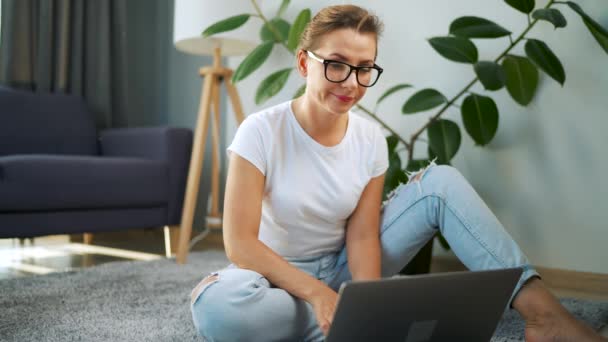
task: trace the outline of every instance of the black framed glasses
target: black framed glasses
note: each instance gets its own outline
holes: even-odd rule
[[[371,87],[377,82],[383,70],[381,67],[375,64],[372,66],[354,66],[344,62],[320,58],[310,51],[304,50],[308,56],[315,60],[324,64],[324,73],[327,80],[334,83],[340,83],[345,81],[351,74],[354,69],[358,84],[364,87]]]

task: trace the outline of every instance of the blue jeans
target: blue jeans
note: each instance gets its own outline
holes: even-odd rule
[[[428,167],[411,175],[409,183],[400,185],[391,195],[383,207],[381,228],[382,276],[389,277],[399,272],[432,237],[440,230],[459,259],[471,270],[483,270],[513,267],[520,267],[524,270],[509,303],[525,281],[538,273],[531,267],[527,258],[491,211],[463,176],[454,167],[432,164]],[[311,305],[282,289],[275,287],[261,274],[232,265],[211,274],[216,276],[213,281],[201,283],[192,291],[191,309],[195,327],[200,335],[207,341],[322,341],[324,337],[318,325]],[[339,251],[318,257],[305,259],[286,259],[294,266],[324,282],[337,292],[342,282],[351,279],[345,246]]]

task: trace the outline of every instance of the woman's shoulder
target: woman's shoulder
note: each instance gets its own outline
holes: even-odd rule
[[[247,116],[246,120],[254,121],[261,125],[267,124],[274,126],[285,118],[287,113],[289,113],[290,109],[290,105],[291,101],[287,101],[263,109],[253,113]]]

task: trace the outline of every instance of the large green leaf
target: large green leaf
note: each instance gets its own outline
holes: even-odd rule
[[[438,160],[443,164],[450,161],[458,151],[461,143],[461,136],[460,129],[456,123],[452,121],[444,119],[438,119],[429,125],[427,132],[430,146],[432,150],[436,155]]]
[[[399,141],[398,137],[394,135],[389,135],[391,136],[386,137],[387,144],[389,153],[393,153],[394,152]]]
[[[588,21],[585,21],[585,24],[594,37],[600,45],[605,51],[607,54],[608,52],[608,34],[605,29],[598,29],[598,27],[593,25],[593,24]]]
[[[533,0],[504,0],[507,4],[523,13],[528,14],[534,9],[535,5],[535,1]]]
[[[203,37],[208,37],[214,34],[233,30],[240,27],[247,22],[250,17],[250,14],[243,14],[230,17],[215,23],[206,28],[202,33]]]
[[[254,50],[250,52],[240,64],[237,68],[232,78],[232,82],[235,83],[245,78],[253,72],[263,64],[266,60],[272,51],[274,44],[272,41],[267,41],[257,46]]]
[[[530,103],[536,91],[538,83],[538,70],[530,60],[525,57],[513,55],[508,55],[503,58],[502,66],[506,76],[506,86],[509,93],[515,101],[524,106]]]
[[[436,162],[438,161],[437,158],[436,153],[433,151],[431,146],[429,145],[431,144],[427,144],[427,148],[428,152],[429,160],[436,160]]]
[[[540,68],[551,77],[561,84],[562,86],[565,81],[565,72],[561,63],[557,57],[545,43],[539,40],[533,39],[528,39],[525,45],[525,51],[527,56]]]
[[[386,172],[385,176],[385,180],[383,192],[383,200],[386,200],[387,195],[393,190],[401,183],[406,183],[408,179],[407,175],[401,168],[401,160],[396,150],[399,140],[397,136],[393,135],[386,137],[388,148],[389,163],[389,167]]]
[[[494,91],[500,89],[504,86],[505,82],[505,75],[504,71],[500,65],[494,62],[490,61],[479,61],[474,65],[474,69],[477,76],[485,89]]]
[[[405,103],[402,108],[402,114],[410,114],[419,112],[431,109],[440,105],[443,103],[447,102],[447,98],[442,94],[438,91],[434,89],[427,88],[419,91],[412,95]]]
[[[429,42],[436,51],[444,57],[455,62],[468,63],[473,63],[477,62],[478,56],[478,52],[476,46],[468,39],[460,37],[436,37],[429,39]]]
[[[475,94],[471,94],[464,99],[461,108],[462,119],[466,130],[473,139],[477,145],[487,145],[494,137],[498,127],[499,115],[497,107],[494,101],[489,97],[479,95]]]
[[[294,51],[297,47],[302,33],[309,21],[311,17],[311,13],[310,9],[304,9],[299,13],[290,30],[288,36],[288,41],[287,46],[289,50]]]
[[[450,161],[448,161],[440,160],[437,156],[437,155],[432,149],[431,145],[428,145],[427,152],[428,150],[429,160],[435,160],[435,163],[438,165],[451,165]]]
[[[386,98],[392,94],[400,90],[412,87],[410,84],[399,84],[390,88],[381,95],[376,104],[377,105]]]
[[[451,250],[451,248],[449,244],[443,235],[439,232],[436,235],[437,238],[441,246],[447,251]]]
[[[262,41],[267,41],[282,42],[288,39],[288,37],[291,25],[288,22],[281,18],[274,18],[267,23],[263,25],[260,31],[260,37]],[[278,31],[279,37],[276,36],[271,29],[270,26],[271,25]]]
[[[277,17],[282,17],[283,15],[290,3],[290,0],[283,0],[277,12],[276,18]]]
[[[587,27],[600,46],[603,48],[606,53],[608,53],[608,30],[602,26],[585,13],[579,5],[571,1],[567,1],[567,4],[576,12],[582,17],[584,23]]]
[[[542,9],[537,9],[532,13],[532,17],[539,20],[544,20],[550,22],[554,25],[555,29],[560,28],[566,27],[567,23],[567,20],[559,10],[554,8],[544,8]]]
[[[496,38],[506,36],[512,33],[499,25],[489,20],[483,18],[472,16],[465,16],[456,19],[452,22],[449,29],[450,33],[456,36],[467,38]]]
[[[385,181],[383,191],[383,200],[386,200],[389,193],[397,187],[401,183],[407,183],[408,178],[405,172],[401,168],[401,160],[398,153],[394,152],[389,154],[389,166],[386,172],[385,177]]]
[[[414,172],[421,170],[430,164],[430,160],[420,159],[412,159],[408,164],[405,171]]]
[[[293,99],[297,98],[304,94],[306,89],[306,84],[305,84],[298,88],[298,89],[295,93],[293,97]]]
[[[258,105],[264,102],[275,95],[283,88],[289,77],[290,73],[294,68],[286,68],[273,73],[263,80],[258,87],[255,98],[255,103]]]

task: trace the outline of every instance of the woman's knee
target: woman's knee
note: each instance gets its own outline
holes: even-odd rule
[[[451,189],[460,188],[462,184],[467,182],[463,175],[456,168],[449,165],[437,165],[433,164],[421,170],[413,175],[408,183],[410,185],[417,184],[419,191],[425,194],[431,194],[436,195],[446,199]],[[400,191],[406,191],[404,189]]]
[[[423,177],[429,181],[433,183],[442,184],[453,184],[456,182],[463,181],[464,178],[460,171],[454,167],[449,165],[434,165],[429,169]]]
[[[240,269],[224,269],[201,280],[202,288],[199,294],[194,294],[191,310],[195,326],[199,334],[211,340],[215,340],[219,337],[228,338],[228,340],[241,340],[235,333],[245,337],[256,328],[250,326],[251,316],[255,314],[254,298],[263,296],[262,292],[268,288],[262,283],[265,279],[256,272]]]

